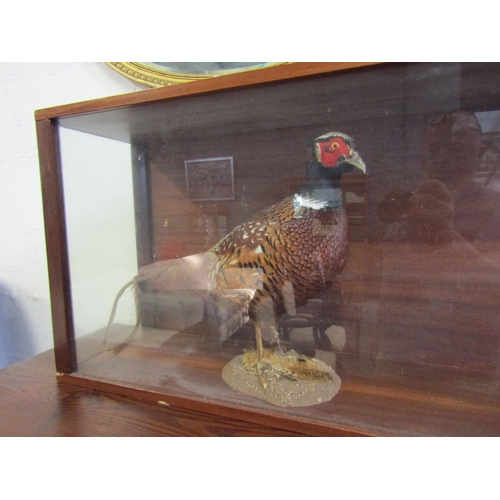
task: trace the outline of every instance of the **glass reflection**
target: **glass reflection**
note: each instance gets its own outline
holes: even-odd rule
[[[380,246],[383,271],[381,277],[379,319],[373,340],[375,364],[385,371],[401,374],[407,361],[406,371],[419,367],[419,372],[433,376],[438,367],[441,378],[457,373],[457,368],[463,368],[469,375],[486,376],[486,391],[498,388],[500,276],[500,261],[498,251],[500,240],[500,193],[475,179],[482,156],[493,147],[482,144],[481,127],[473,112],[457,111],[452,113],[435,113],[426,117],[421,166],[425,178],[413,192],[390,192],[377,207],[377,215],[387,226]]]

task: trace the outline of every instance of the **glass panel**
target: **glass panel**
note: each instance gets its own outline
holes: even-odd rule
[[[500,353],[499,349],[500,241],[500,68],[499,64],[454,64],[389,65],[251,88],[228,91],[61,119],[63,170],[80,374],[183,397],[269,411],[347,428],[394,434],[499,434]],[[279,209],[266,210],[286,199]],[[112,315],[115,297],[119,308]]]
[[[63,165],[63,180],[65,211],[67,227],[75,336],[81,337],[100,329],[106,324],[110,314],[110,307],[118,289],[137,272],[137,260],[130,148],[128,144],[62,128],[60,132],[61,154]],[[135,325],[134,301],[132,296],[125,295],[117,313],[116,321]]]

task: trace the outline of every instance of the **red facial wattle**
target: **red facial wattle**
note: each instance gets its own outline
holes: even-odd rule
[[[323,166],[328,167],[332,167],[336,166],[339,161],[341,157],[346,158],[350,157],[350,148],[343,140],[339,138],[335,138],[330,141],[326,142],[319,143],[320,153],[320,161]]]

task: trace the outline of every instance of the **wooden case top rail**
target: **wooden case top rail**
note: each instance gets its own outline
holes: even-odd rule
[[[369,63],[363,62],[324,62],[318,63],[310,62],[308,63],[293,63],[250,71],[221,76],[193,82],[109,97],[102,98],[59,106],[37,110],[35,114],[35,120],[54,119],[74,115],[101,111],[128,106],[133,106],[171,98],[180,97],[226,89],[235,88],[285,80],[331,72],[351,69],[378,64],[373,62]]]

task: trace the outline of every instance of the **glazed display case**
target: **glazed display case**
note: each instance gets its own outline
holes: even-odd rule
[[[168,87],[36,111],[58,381],[149,401],[198,413],[203,420],[214,414],[227,420],[226,434],[237,421],[266,425],[271,435],[284,430],[306,435],[500,435],[500,63],[454,63],[363,64],[359,63],[294,63]]]

